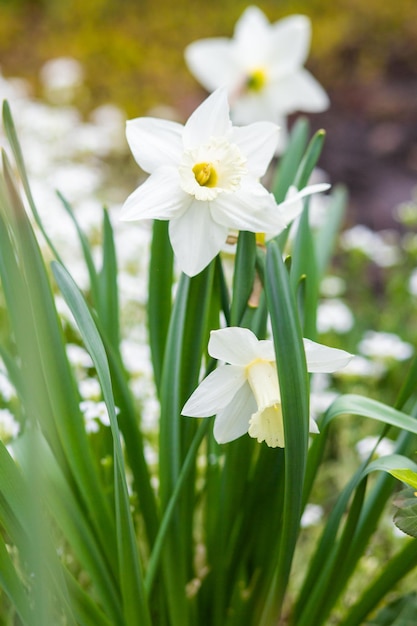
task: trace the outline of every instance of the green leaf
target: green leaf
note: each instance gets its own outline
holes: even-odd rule
[[[307,118],[298,118],[291,132],[286,150],[279,162],[272,185],[272,191],[278,204],[283,201],[289,188],[293,183],[307,144],[309,129],[309,124]]]
[[[394,504],[397,510],[394,516],[394,522],[399,529],[405,533],[417,539],[417,496],[414,488],[412,489],[408,488],[399,492],[394,499]],[[391,471],[390,474],[396,475],[396,471]],[[410,470],[407,471],[411,474]]]
[[[168,222],[155,220],[153,226],[153,233],[149,269],[148,312],[149,341],[156,388],[160,389],[164,355],[171,313],[172,303],[173,263],[173,254],[168,235]]]
[[[298,189],[304,188],[308,183],[312,172],[317,163],[323,148],[325,137],[325,130],[318,130],[310,141],[305,154],[299,166],[294,182],[295,187]]]
[[[32,228],[16,188],[7,158],[3,154],[4,182],[0,183],[1,212],[0,217],[0,273],[17,353],[20,359],[23,387],[21,396],[26,416],[34,423],[38,420],[64,470],[72,475],[80,495],[88,510],[103,552],[111,569],[116,570],[115,550],[112,544],[114,533],[109,504],[99,482],[96,466],[91,453],[82,415],[79,408],[79,394],[67,358],[64,339],[56,309],[47,271]]]
[[[409,540],[404,546],[394,557],[390,558],[382,571],[376,579],[369,587],[365,588],[364,592],[360,599],[350,608],[346,617],[341,621],[340,626],[356,626],[359,624],[368,624],[365,620],[366,616],[374,609],[385,595],[391,592],[402,578],[415,568],[417,563],[417,541]],[[392,622],[398,626],[410,626],[415,624],[415,600],[410,600],[413,607],[407,607],[403,604],[402,608],[396,615],[392,613],[393,618],[401,620]],[[405,615],[414,617],[411,621],[403,622],[402,619]],[[377,621],[375,625],[371,622],[368,626],[376,626]],[[383,619],[388,619],[387,614]]]
[[[79,239],[88,272],[92,297],[95,306],[97,306],[100,301],[99,290],[99,280],[88,240],[80,226],[76,218],[74,211],[69,203],[60,192],[56,192],[63,206],[74,225]]]
[[[397,598],[386,606],[372,619],[366,622],[365,626],[412,626],[417,623],[417,594],[413,592]]]
[[[117,261],[112,227],[108,212],[105,208],[103,211],[103,259],[102,266],[99,276],[99,288],[100,299],[96,306],[99,317],[104,330],[111,344],[117,352],[119,349],[120,338],[119,319],[119,303],[117,269]]]
[[[346,211],[347,199],[347,194],[346,190],[343,186],[337,185],[332,191],[331,198],[326,213],[326,219],[315,236],[315,247],[317,267],[320,276],[323,276],[329,263],[336,244],[338,235],[344,219]]]
[[[13,152],[18,170],[28,202],[36,223],[40,229],[51,251],[56,259],[60,260],[60,257],[57,251],[43,226],[43,224],[36,207],[30,187],[25,165],[23,155],[17,135],[9,104],[6,100],[3,103],[3,123],[6,135]]]
[[[290,275],[291,284],[295,295],[300,297],[298,299],[300,303],[299,312],[303,328],[303,336],[315,340],[316,338],[316,321],[319,292],[319,281],[314,243],[311,230],[309,224],[309,212],[307,205],[301,215],[293,248]]]
[[[267,250],[265,285],[268,307],[271,318],[281,397],[285,439],[285,480],[284,505],[279,555],[276,575],[260,624],[268,625],[278,618],[289,577],[292,560],[297,540],[299,524],[302,511],[302,496],[307,454],[309,423],[309,399],[307,370],[302,335],[295,302],[287,271],[277,244],[271,241]]]
[[[415,489],[417,489],[417,473],[411,471],[407,469],[397,469],[395,470],[391,470],[390,472],[393,476],[401,481],[406,483]]]
[[[130,507],[125,468],[113,396],[109,367],[104,347],[98,331],[82,295],[64,267],[53,261],[52,269],[58,285],[76,321],[85,345],[95,365],[108,412],[113,438],[115,460],[114,464],[115,472],[115,505],[120,582],[123,600],[124,615],[127,626],[132,626],[139,621],[150,626],[151,622],[146,596],[131,512]]]
[[[255,274],[256,250],[256,245],[255,234],[244,231],[240,231],[238,239],[233,280],[233,296],[231,310],[231,325],[236,326],[240,325],[244,313],[247,307],[248,301],[252,291]]]

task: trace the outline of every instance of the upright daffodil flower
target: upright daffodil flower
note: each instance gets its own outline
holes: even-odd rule
[[[273,342],[269,340],[259,340],[249,329],[234,327],[211,331],[208,350],[211,356],[225,363],[204,379],[186,403],[182,411],[183,416],[206,417],[216,415],[214,426],[214,437],[218,443],[227,443],[247,433],[260,442],[265,441],[269,447],[284,447],[285,443],[280,391]],[[328,347],[310,340],[303,339],[308,372],[332,372],[344,367],[353,356],[344,351]],[[310,417],[310,432],[317,433],[318,429],[314,420]]]
[[[145,219],[169,220],[170,240],[181,270],[192,277],[204,269],[223,247],[230,229],[258,232],[281,232],[294,217],[294,212],[289,210],[294,204],[299,214],[302,208],[301,197],[327,189],[329,185],[316,185],[305,188],[281,205],[277,205],[273,196],[259,181],[264,174],[275,152],[278,136],[278,127],[270,122],[258,122],[245,127],[236,127],[231,124],[226,89],[218,89],[194,111],[184,126],[175,122],[145,117],[132,120],[127,122],[127,139],[136,161],[143,170],[150,174],[149,178],[130,195],[123,206],[121,219],[127,221]]]
[[[330,103],[324,90],[308,71],[303,67],[309,50],[311,34],[310,20],[304,15],[293,15],[271,24],[259,8],[252,6],[246,9],[236,24],[233,38],[217,37],[198,40],[189,45],[185,51],[185,59],[190,70],[199,82],[210,92],[222,85],[227,85],[233,120],[238,124],[249,123],[259,120],[269,120],[281,124],[287,115],[297,111],[316,112],[325,110]]]

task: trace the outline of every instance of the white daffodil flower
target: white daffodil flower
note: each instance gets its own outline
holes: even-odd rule
[[[182,411],[182,415],[194,417],[208,417],[216,414],[214,426],[214,437],[218,443],[227,443],[247,433],[260,442],[265,441],[269,447],[284,447],[285,443],[280,391],[273,342],[269,340],[258,340],[251,330],[245,328],[231,327],[211,332],[208,349],[211,356],[225,363],[204,379],[186,403]],[[303,339],[308,372],[333,372],[347,365],[353,356],[343,350],[331,348],[307,339]],[[318,429],[314,420],[310,417],[310,432],[317,433]]]
[[[204,269],[223,247],[230,229],[276,233],[282,231],[295,216],[290,207],[296,206],[296,215],[303,209],[299,198],[328,189],[328,185],[313,185],[303,189],[278,206],[273,196],[258,180],[264,175],[275,151],[279,128],[270,122],[258,122],[245,127],[235,127],[231,124],[226,89],[218,89],[194,111],[184,126],[175,122],[151,118],[138,118],[127,123],[127,138],[137,164],[151,176],[129,196],[122,209],[121,219],[125,221],[144,219],[169,220],[169,237],[181,270],[190,276],[194,276]]]
[[[210,92],[223,85],[228,88],[233,120],[239,124],[245,124],[260,120],[267,120],[275,122],[285,127],[285,116],[297,111],[318,112],[325,110],[329,104],[328,97],[322,87],[303,66],[309,50],[311,34],[310,20],[304,15],[293,15],[271,24],[263,12],[254,5],[246,9],[236,24],[233,38],[218,37],[199,40],[192,43],[185,49],[185,59],[190,70],[200,83]]]

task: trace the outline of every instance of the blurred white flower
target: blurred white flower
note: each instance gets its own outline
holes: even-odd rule
[[[84,416],[86,431],[89,433],[98,432],[100,423],[105,426],[110,426],[110,421],[106,405],[103,401],[99,402],[89,400],[85,400],[80,403],[80,408]],[[120,411],[116,406],[116,414]]]
[[[305,508],[300,521],[301,528],[307,528],[316,525],[320,522],[323,517],[324,511],[322,506],[316,504],[308,503]]]
[[[17,437],[18,433],[19,435],[20,426],[13,415],[8,409],[4,408],[0,410],[0,439],[3,443],[7,443],[11,440]]]
[[[76,344],[67,344],[66,349],[67,355],[70,362],[73,366],[80,368],[85,368],[85,369],[93,367],[93,362],[89,353],[83,347]]]
[[[10,381],[6,373],[0,370],[0,394],[2,398],[6,401],[8,401],[16,397],[16,391],[14,387]]]
[[[359,224],[343,232],[340,239],[342,247],[347,250],[358,249],[380,267],[390,267],[400,262],[400,249],[398,243],[398,234],[393,231],[388,230],[375,232],[363,225]]]
[[[231,327],[211,332],[208,348],[209,355],[227,364],[221,366],[204,379],[188,400],[182,411],[183,415],[195,417],[208,417],[216,414],[214,426],[214,438],[220,443],[230,442],[246,433],[260,442],[265,441],[269,447],[284,447],[285,443],[280,393],[273,342],[269,340],[259,340],[249,329]],[[351,355],[344,351],[332,348],[304,339],[304,343],[308,372],[331,372],[342,367],[349,362]],[[310,432],[318,432],[316,423],[310,417]]]
[[[43,66],[40,73],[40,78],[43,85],[45,95],[50,101],[56,104],[63,104],[72,100],[78,88],[83,84],[84,78],[84,70],[81,64],[73,58],[69,57],[60,57],[47,61]]]
[[[387,369],[384,363],[380,361],[374,361],[356,354],[345,368],[337,373],[337,377],[346,378],[364,378],[379,379],[384,375]]]
[[[329,185],[319,185],[306,188],[278,206],[274,198],[259,181],[264,174],[274,154],[279,129],[271,122],[260,122],[244,127],[233,127],[230,118],[226,90],[218,89],[194,111],[184,127],[175,122],[153,118],[140,118],[127,122],[127,138],[133,154],[140,167],[150,174],[149,178],[132,193],[126,201],[122,210],[121,220],[156,219],[169,220],[169,233],[172,246],[182,271],[191,276],[200,273],[221,250],[230,229],[279,233],[295,216],[289,209],[295,204],[302,210],[301,197],[326,189]]]
[[[185,58],[190,70],[200,83],[210,92],[221,86],[226,86],[229,94],[234,122],[244,124],[260,120],[267,120],[282,124],[286,115],[297,111],[316,112],[325,110],[329,104],[328,98],[322,87],[304,67],[310,45],[311,33],[310,19],[302,15],[292,15],[271,25],[263,12],[255,5],[246,9],[236,24],[233,38],[218,37],[199,40],[192,43],[185,49]]]
[[[408,283],[408,289],[411,295],[416,296],[417,296],[417,268],[411,272]]]
[[[333,298],[320,302],[317,311],[317,328],[319,333],[325,333],[331,331],[338,333],[345,333],[350,331],[354,324],[353,314],[347,305],[343,301]]]
[[[395,442],[388,438],[383,438],[378,444],[378,437],[374,436],[367,436],[356,443],[355,447],[358,454],[361,460],[365,461],[374,449],[377,444],[377,446],[373,454],[378,457],[382,457],[388,455],[393,454],[395,447]]]
[[[78,381],[78,387],[81,397],[85,400],[98,400],[101,396],[101,388],[97,378],[88,378],[84,378]]]
[[[384,360],[393,359],[400,361],[405,360],[412,356],[414,350],[412,345],[404,341],[397,335],[393,333],[371,331],[367,331],[358,345],[359,352],[368,357]]]
[[[328,275],[323,278],[320,285],[320,291],[321,295],[330,298],[341,296],[346,290],[346,282],[343,278],[333,275]]]

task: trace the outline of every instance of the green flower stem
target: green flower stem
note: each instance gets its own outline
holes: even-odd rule
[[[202,273],[191,279],[183,274],[180,279],[171,316],[164,356],[160,388],[161,415],[160,424],[160,455],[159,466],[161,502],[162,510],[166,510],[176,486],[187,451],[192,442],[197,424],[194,420],[180,417],[182,407],[197,385],[202,357],[207,345],[209,330],[213,317],[212,307],[216,305],[216,298],[213,299],[213,282],[215,263],[211,263]],[[195,501],[195,469],[191,468],[187,475],[187,484],[166,535],[162,559],[167,600],[173,626],[187,626],[190,619],[191,604],[186,597],[186,586],[192,577],[192,530]]]
[[[155,578],[160,559],[164,541],[176,507],[180,496],[196,457],[197,453],[202,441],[206,435],[211,421],[205,418],[200,424],[199,428],[195,434],[192,444],[189,448],[171,497],[163,515],[154,544],[148,565],[145,583],[146,593],[150,595]]]
[[[160,390],[165,346],[167,340],[172,304],[173,262],[173,254],[169,240],[168,229],[168,222],[155,220],[153,226],[149,271],[148,315],[149,342],[156,386]]]
[[[255,234],[244,231],[240,231],[238,239],[233,280],[233,296],[231,308],[230,326],[239,326],[248,304],[248,301],[252,291],[255,273],[256,247]]]
[[[294,552],[298,536],[298,531],[302,510],[302,497],[306,465],[308,441],[309,406],[307,370],[300,326],[293,294],[291,289],[287,270],[283,262],[280,249],[274,241],[268,245],[266,264],[266,291],[268,307],[270,312],[279,377],[285,437],[285,478],[283,514],[279,558],[274,579],[270,587],[269,594],[259,625],[269,626],[280,614],[289,577]]]

